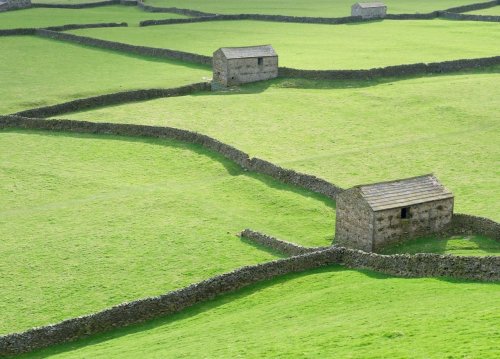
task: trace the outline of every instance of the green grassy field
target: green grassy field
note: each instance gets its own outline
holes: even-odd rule
[[[384,254],[407,253],[411,254],[418,253],[434,253],[460,255],[500,255],[500,242],[481,236],[471,236],[465,237],[461,236],[457,236],[447,239],[423,238],[386,248],[383,252]]]
[[[232,163],[197,147],[171,141],[63,134],[46,132],[0,131],[0,236],[2,240],[0,270],[1,314],[0,333],[12,332],[96,311],[126,301],[162,293],[244,265],[270,260],[276,257],[241,240],[235,234],[248,227],[286,238],[297,239],[310,245],[328,245],[333,238],[335,209],[333,203],[311,193],[277,183],[267,177],[244,172]]]
[[[133,89],[174,87],[203,81],[211,77],[211,72],[208,68],[185,63],[132,56],[45,39],[26,36],[0,37],[0,77],[1,81],[0,92],[0,114],[5,114],[35,107],[58,103],[84,97]]]
[[[313,358],[324,357],[347,358],[496,358],[500,355],[498,323],[500,319],[497,305],[500,298],[500,284],[450,281],[435,279],[409,279],[393,278],[370,272],[349,271],[333,267],[300,275],[291,275],[244,290],[189,309],[180,314],[140,326],[107,334],[96,338],[35,353],[32,357],[49,356],[67,358],[181,358],[194,357],[217,358],[260,358],[264,357],[289,358]]]
[[[86,24],[88,23],[127,22],[129,26],[138,26],[139,22],[143,20],[155,19],[178,18],[182,18],[185,16],[169,13],[148,13],[140,10],[139,8],[126,6],[107,6],[102,7],[83,9],[63,9],[39,8],[27,9],[20,11],[13,11],[0,13],[0,29],[19,28],[33,28],[64,25],[67,24]]]
[[[89,29],[70,31],[76,34],[139,45],[168,48],[208,55],[220,47],[272,44],[279,55],[280,66],[308,69],[350,69],[369,68],[410,63],[429,62],[467,58],[473,58],[498,55],[498,44],[500,44],[500,31],[497,23],[467,22],[459,22],[440,20],[391,21],[387,20],[362,24],[338,25],[299,24],[254,21],[231,21],[155,26],[140,28]]]
[[[500,16],[500,6],[494,6],[496,7],[486,8],[488,9],[477,10],[469,12],[464,13],[464,14],[468,14],[487,15],[495,15]]]
[[[354,82],[315,82],[282,79],[267,83],[248,85],[233,93],[208,93],[178,98],[160,99],[62,116],[68,118],[107,122],[134,123],[179,127],[207,134],[251,154],[289,168],[317,175],[345,188],[358,184],[408,177],[433,172],[455,193],[455,211],[485,216],[499,221],[500,205],[497,199],[500,195],[498,158],[500,158],[497,85],[500,79],[498,68],[489,73],[469,73],[391,81]]]
[[[210,1],[202,0],[145,0],[145,4],[162,7],[176,7],[194,9],[207,12],[226,14],[253,13],[266,14],[275,14],[301,16],[309,16],[332,17],[349,16],[351,13],[351,6],[354,2],[350,0],[311,0],[307,1],[297,0],[253,0],[249,1],[239,0],[214,0]],[[422,13],[445,9],[471,3],[471,0],[421,0],[417,1],[407,0],[387,0],[383,2],[388,6],[388,13],[414,13],[418,12]]]

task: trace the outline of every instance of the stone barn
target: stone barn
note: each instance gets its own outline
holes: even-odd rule
[[[380,2],[372,2],[368,3],[355,3],[351,8],[351,16],[360,16],[364,19],[378,18],[382,18],[386,16],[387,7],[384,3]]]
[[[335,244],[342,246],[363,250],[369,252],[375,252],[387,245],[404,241],[412,238],[435,234],[452,221],[454,198],[453,194],[442,185],[434,175],[429,174],[423,176],[386,182],[355,186],[339,194],[336,203],[336,221]]]
[[[278,56],[272,46],[268,45],[261,46],[241,47],[221,48],[214,52],[213,57],[213,81],[226,87],[246,83],[276,78],[278,75]]]
[[[31,7],[31,0],[0,0],[0,12],[9,10],[13,10],[18,9]]]

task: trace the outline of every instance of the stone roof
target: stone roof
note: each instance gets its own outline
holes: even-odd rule
[[[271,45],[263,45],[259,46],[239,47],[231,47],[219,48],[227,59],[251,58],[262,57],[273,57],[277,56],[276,52]]]
[[[362,196],[373,210],[377,211],[407,206],[444,199],[453,198],[452,192],[445,188],[433,174],[429,174],[416,177],[372,184],[356,186],[359,189]]]
[[[381,2],[372,2],[368,3],[358,3],[354,4],[357,5],[362,8],[372,8],[385,7],[387,6],[383,3]]]

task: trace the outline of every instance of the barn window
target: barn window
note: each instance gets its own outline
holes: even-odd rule
[[[409,207],[403,207],[405,208],[401,208],[401,218],[404,219],[408,219],[409,217],[410,211]]]
[[[263,65],[263,59],[264,58],[260,57],[258,59],[258,65]]]

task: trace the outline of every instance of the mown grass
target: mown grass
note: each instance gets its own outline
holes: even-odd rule
[[[500,299],[500,287],[498,283],[479,283],[430,279],[409,279],[395,278],[366,271],[359,272],[332,267],[303,274],[291,275],[261,284],[188,309],[179,314],[139,326],[102,335],[92,339],[48,349],[27,357],[50,356],[64,358],[166,358],[196,357],[217,358],[239,357],[248,358],[311,358],[324,357],[347,358],[495,358],[500,356],[498,322],[500,318],[497,304]]]
[[[92,23],[127,22],[129,26],[138,26],[139,22],[143,20],[173,18],[182,18],[186,16],[169,13],[147,13],[135,7],[125,6],[108,6],[82,9],[37,8],[20,10],[0,13],[0,29],[19,28],[34,28],[54,26],[69,24],[88,24]]]
[[[500,75],[497,68],[490,73],[467,73],[400,80],[326,82],[285,79],[245,86],[237,90],[223,93],[207,93],[179,98],[163,99],[112,107],[64,116],[69,118],[113,122],[171,126],[188,129],[207,134],[256,156],[269,160],[282,166],[317,175],[345,188],[358,184],[408,177],[434,172],[455,195],[455,211],[489,217],[500,221],[499,187],[500,127],[498,119],[499,98],[497,94]]]
[[[447,239],[437,238],[422,238],[410,241],[384,249],[382,253],[386,254],[405,253],[413,254],[416,253],[435,253],[442,254],[465,255],[500,255],[500,242],[481,236],[455,236]]]
[[[464,14],[468,14],[487,15],[495,15],[500,16],[500,6],[496,6],[490,8],[472,11],[464,13]]]
[[[126,301],[166,292],[241,266],[274,259],[276,256],[242,241],[236,234],[248,227],[286,238],[296,238],[311,245],[329,245],[334,233],[334,203],[305,191],[278,183],[265,176],[244,172],[231,162],[195,146],[169,141],[44,132],[0,131],[0,251],[1,333],[12,332],[96,311]]]
[[[203,81],[211,77],[211,71],[206,67],[172,61],[165,61],[127,55],[45,39],[26,36],[16,36],[14,37],[0,37],[0,77],[1,81],[0,92],[0,114],[5,114],[35,107],[58,103],[84,97],[133,89],[174,87]]]
[[[201,0],[145,0],[146,4],[155,6],[166,7],[180,7],[224,14],[254,13],[265,14],[274,14],[302,16],[338,17],[351,15],[351,6],[354,2],[350,0],[311,0],[307,1],[299,0],[254,0],[250,1],[238,0],[215,0],[211,1]],[[418,12],[423,13],[450,8],[471,3],[471,0],[421,0],[417,1],[407,0],[387,0],[383,2],[388,6],[388,13],[414,13]]]
[[[302,24],[253,21],[224,21],[131,28],[89,29],[70,31],[76,34],[138,45],[167,48],[209,55],[220,47],[272,44],[279,55],[280,66],[307,69],[355,69],[379,67],[411,63],[430,62],[468,58],[474,58],[498,55],[498,44],[500,44],[500,32],[496,23],[435,20],[393,21],[388,20],[359,24],[335,25]]]

